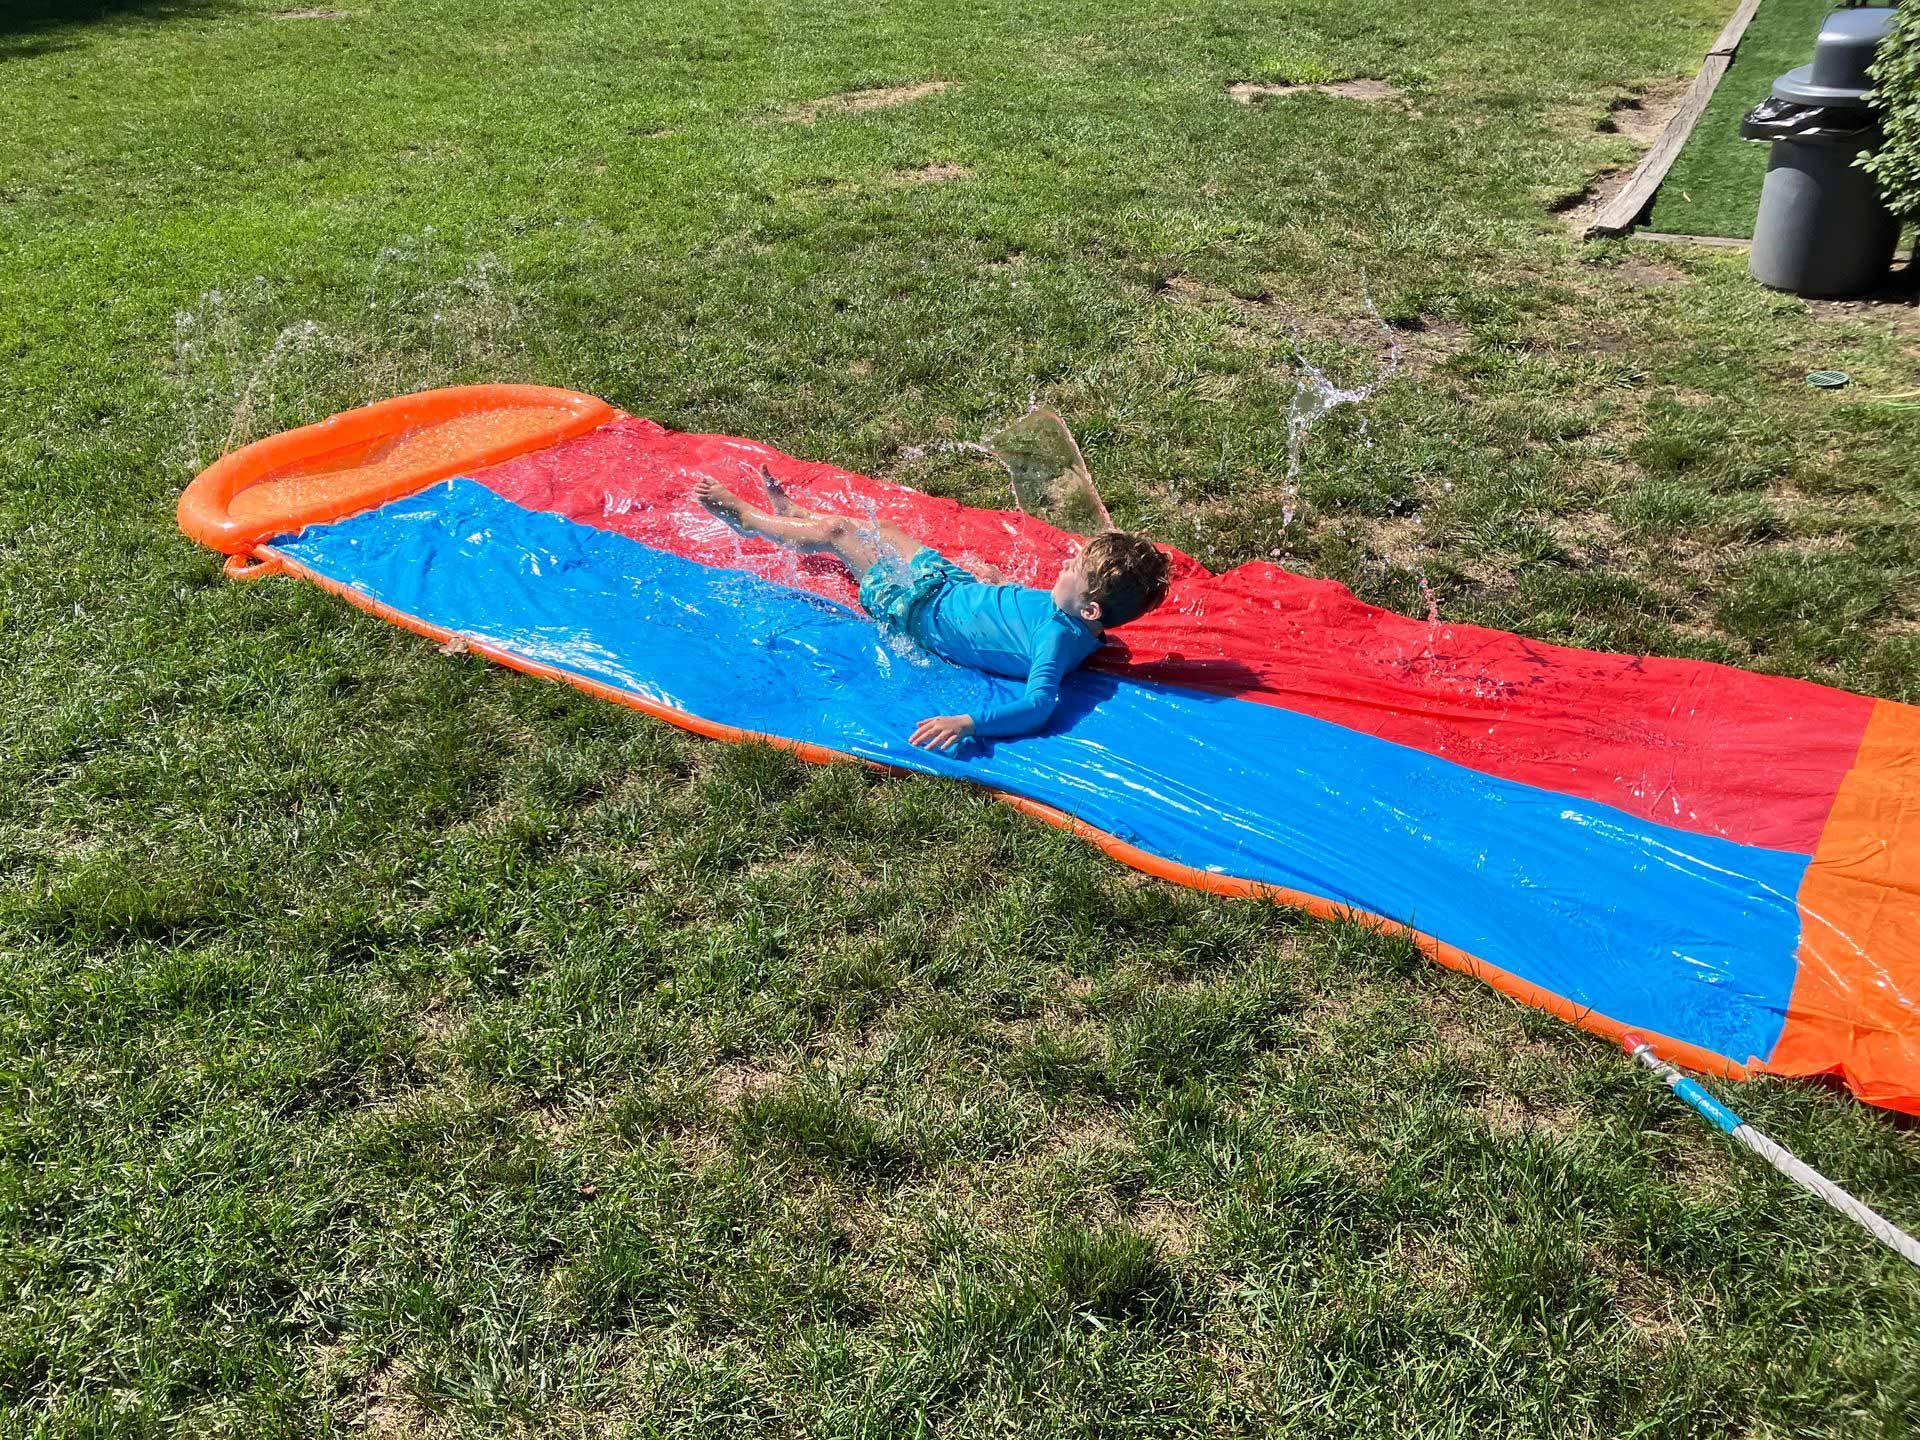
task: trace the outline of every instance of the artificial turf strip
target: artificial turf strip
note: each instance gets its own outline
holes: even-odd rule
[[[1072,419],[1113,512],[1220,566],[1267,555],[1395,606],[1576,643],[1701,656],[1920,699],[1920,416],[1862,402],[1911,385],[1911,334],[1884,310],[1816,313],[1748,282],[1739,257],[1574,243],[1546,207],[1632,148],[1595,128],[1618,98],[1696,65],[1727,6],[1396,0],[998,7],[466,0],[209,3],[0,10],[0,1435],[910,1435],[1903,1436],[1917,1429],[1920,1285],[1898,1262],[1738,1154],[1604,1046],[1363,931],[1167,889],[961,788],[703,743],[571,692],[446,655],[299,584],[231,585],[172,528],[178,488],[223,445],[420,385],[496,379],[566,384],[680,427],[740,433],[976,503],[1003,503],[1004,479],[940,441],[978,436],[1039,397]],[[1759,1082],[1735,1093],[1742,1113],[1909,1228],[1920,1226],[1920,1132],[1816,1085]],[[1400,377],[1313,432],[1294,522],[1282,525],[1293,343],[1347,384],[1375,375],[1386,347],[1361,301],[1363,277],[1404,350]],[[1404,91],[1368,105],[1312,93],[1236,106],[1229,83],[1358,77]],[[938,82],[910,102],[782,118],[827,96]],[[1845,392],[1804,386],[1809,368],[1847,369]]]
[[[1814,43],[1825,17],[1836,8],[1833,0],[1762,0],[1733,59],[1655,198],[1646,225],[1654,231],[1711,237],[1750,238],[1767,165],[1768,145],[1740,139],[1739,123],[1743,115],[1768,95],[1776,76],[1812,60]]]

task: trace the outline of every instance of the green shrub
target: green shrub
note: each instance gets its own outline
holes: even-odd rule
[[[1909,3],[1896,12],[1890,34],[1880,45],[1870,72],[1874,86],[1873,97],[1883,116],[1887,138],[1866,164],[1876,179],[1889,207],[1902,217],[1920,215],[1920,5]]]

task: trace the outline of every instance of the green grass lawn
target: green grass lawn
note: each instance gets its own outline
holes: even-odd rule
[[[1430,583],[1443,614],[1578,644],[1699,656],[1920,700],[1920,416],[1870,403],[1915,383],[1916,330],[1881,309],[1822,316],[1747,281],[1740,257],[1577,245],[1547,208],[1632,151],[1601,128],[1613,101],[1694,66],[1726,6],[1387,0],[991,6],[330,0],[331,18],[275,18],[271,4],[163,0],[0,14],[0,1254],[0,1432],[9,1435],[1911,1435],[1920,1425],[1920,1276],[1727,1146],[1602,1045],[1361,930],[1153,884],[969,790],[707,744],[570,691],[449,656],[299,584],[230,585],[171,525],[177,490],[224,445],[405,388],[486,378],[562,383],[679,427],[732,431],[982,504],[1003,501],[1003,479],[930,441],[978,436],[1039,397],[1073,422],[1114,515],[1222,565],[1268,554],[1415,614]],[[1920,1132],[1818,1085],[1756,1082],[1735,1097],[1756,1122],[1910,1227],[1920,1226]],[[1295,523],[1281,525],[1292,344],[1350,383],[1379,366],[1369,289],[1408,351],[1400,376],[1313,433]],[[1228,100],[1230,82],[1384,79],[1399,98]],[[798,115],[825,96],[939,82],[909,104]],[[1822,365],[1856,377],[1836,394],[1800,383]]]
[[[1762,0],[1730,65],[1656,196],[1647,224],[1656,231],[1691,235],[1751,238],[1767,162],[1768,145],[1741,140],[1738,126],[1744,114],[1769,95],[1775,79],[1785,71],[1809,63],[1824,19],[1838,7],[1836,0]]]

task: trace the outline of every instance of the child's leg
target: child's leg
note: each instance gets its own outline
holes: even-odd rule
[[[922,547],[923,542],[891,523],[877,520],[865,525],[843,516],[805,510],[794,503],[764,469],[773,511],[753,506],[709,477],[695,485],[695,495],[704,505],[731,520],[738,528],[801,551],[829,550],[840,556],[860,579],[884,552],[905,560]]]

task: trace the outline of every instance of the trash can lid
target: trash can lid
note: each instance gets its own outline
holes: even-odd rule
[[[1827,17],[1816,42],[1813,63],[1793,69],[1778,78],[1771,91],[1775,97],[1793,102],[1838,107],[1865,107],[1865,93],[1873,86],[1867,72],[1878,44],[1890,28],[1896,11],[1890,7],[1865,7],[1835,11]]]

